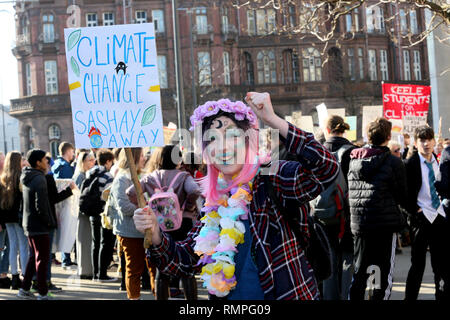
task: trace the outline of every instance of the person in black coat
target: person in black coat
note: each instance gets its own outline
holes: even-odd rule
[[[443,199],[447,199],[448,193],[448,153],[445,155],[441,170],[441,177],[438,179],[439,166],[436,156],[433,152],[435,142],[433,129],[425,125],[417,128],[414,135],[415,145],[418,151],[405,161],[407,175],[408,189],[408,200],[405,208],[407,212],[411,238],[411,267],[408,273],[405,294],[405,300],[416,300],[419,292],[426,263],[426,254],[429,246],[430,251],[432,268],[435,276],[436,300],[449,299],[450,295],[450,280],[449,245],[450,244],[448,214],[444,209],[444,203],[449,203],[439,199],[437,189]]]
[[[395,251],[397,240],[396,232],[400,231],[406,223],[398,205],[406,204],[406,178],[404,165],[401,159],[391,154],[390,149],[386,146],[391,138],[392,123],[383,118],[378,118],[369,124],[368,132],[369,146],[352,150],[348,176],[349,201],[351,216],[351,228],[354,238],[355,271],[350,293],[350,300],[364,300],[367,281],[372,266],[376,266],[374,270],[376,278],[380,279],[380,283],[375,283],[373,287],[373,300],[385,300],[389,299],[392,286],[393,265],[395,260]]]

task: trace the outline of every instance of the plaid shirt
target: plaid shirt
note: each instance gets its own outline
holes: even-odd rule
[[[285,299],[315,300],[319,298],[319,293],[313,272],[302,247],[281,213],[276,210],[264,185],[264,178],[258,173],[253,183],[253,197],[250,207],[249,221],[253,240],[253,254],[258,271],[261,284],[266,300]],[[279,161],[275,175],[269,175],[275,191],[284,207],[289,208],[288,212],[297,215],[296,219],[306,239],[310,238],[306,221],[309,211],[309,201],[318,196],[337,176],[339,165],[331,153],[323,146],[315,140],[312,134],[301,130],[289,123],[289,129],[286,139],[281,138],[285,144],[287,151],[297,155],[298,161]],[[161,272],[177,275],[193,275],[200,270],[201,266],[196,266],[199,258],[194,252],[195,238],[203,225],[199,220],[188,234],[186,240],[178,242],[173,241],[170,236],[162,231],[162,243],[147,250],[147,258],[157,265]],[[296,207],[291,207],[294,202]]]

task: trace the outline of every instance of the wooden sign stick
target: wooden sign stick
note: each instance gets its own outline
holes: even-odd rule
[[[129,166],[132,181],[134,185],[138,202],[138,207],[143,209],[146,205],[146,201],[144,197],[140,182],[139,181],[135,164],[134,158],[130,148],[124,148]],[[152,233],[151,229],[146,229],[145,231],[144,244],[144,248],[148,249],[152,244]]]

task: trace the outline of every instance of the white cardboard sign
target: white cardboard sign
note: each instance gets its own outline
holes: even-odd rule
[[[68,69],[68,79],[72,109],[72,116],[76,148],[106,148],[127,147],[164,146],[164,138],[155,36],[153,23],[137,24],[79,28],[69,28],[64,30],[65,36],[66,58]]]

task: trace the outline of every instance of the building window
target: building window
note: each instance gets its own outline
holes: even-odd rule
[[[404,34],[408,33],[408,29],[407,20],[406,14],[404,9],[400,9],[400,30],[402,34]]]
[[[51,14],[45,14],[42,16],[43,28],[43,37],[44,43],[50,43],[54,42],[55,38],[54,29],[54,16]]]
[[[28,37],[29,33],[29,21],[27,16],[25,15],[23,15],[20,19],[21,33],[24,37]]]
[[[384,81],[389,80],[388,63],[387,55],[387,51],[385,50],[380,50],[380,66],[381,80]]]
[[[294,28],[296,25],[296,7],[292,5],[289,5],[288,10],[288,20],[289,26],[290,28]]]
[[[364,79],[364,63],[363,54],[363,50],[362,48],[358,48],[358,53],[359,71],[359,77],[360,79]]]
[[[255,10],[250,8],[247,12],[248,34],[251,35],[266,35],[271,34],[275,31],[276,25],[276,13],[274,9],[261,9]]]
[[[98,25],[97,16],[97,14],[95,13],[89,13],[87,14],[86,15],[86,26],[89,27],[94,27]]]
[[[422,80],[421,70],[420,55],[420,51],[416,50],[414,50],[413,53],[413,69],[415,77],[415,80]]]
[[[142,10],[140,10],[135,12],[136,22],[136,23],[140,24],[142,23],[146,23],[147,21],[147,12]]]
[[[373,5],[366,8],[366,18],[367,32],[371,33],[375,32],[384,33],[385,31],[385,26],[384,13],[383,9],[376,5]]]
[[[356,74],[355,59],[354,50],[353,48],[349,48],[347,51],[348,59],[348,73],[351,80],[355,80],[356,78]]]
[[[282,82],[287,84],[292,83],[298,83],[300,82],[299,63],[298,55],[295,53],[290,49],[283,51],[283,58],[281,62],[282,68],[283,70],[281,74],[282,78]]]
[[[222,33],[225,34],[228,32],[229,28],[229,27],[228,8],[224,7],[226,8],[222,8],[221,20],[222,28]]]
[[[254,70],[252,58],[250,53],[246,52],[244,52],[246,76],[246,83],[249,85],[254,85]]]
[[[103,13],[103,25],[106,26],[114,25],[114,13],[110,12],[106,12],[108,13]]]
[[[346,32],[358,32],[359,30],[359,13],[357,8],[354,9],[346,15]]]
[[[198,8],[195,10],[196,18],[196,23],[197,33],[200,34],[207,34],[208,30],[207,11],[208,10],[204,7],[200,7],[202,8]]]
[[[163,10],[152,10],[152,22],[154,23],[155,33],[164,33],[165,31],[164,12]]]
[[[261,84],[276,83],[276,68],[275,55],[273,50],[268,51],[260,51],[257,56],[258,83]]]
[[[45,74],[46,94],[48,95],[53,94],[57,94],[58,93],[57,72],[57,66],[56,61],[51,60],[53,61],[45,61],[44,68],[45,66]]]
[[[402,80],[407,80],[405,81],[411,80],[410,61],[410,58],[409,51],[405,50],[403,52],[403,61],[404,75],[404,79]]]
[[[223,60],[224,72],[223,76],[224,78],[224,83],[225,85],[229,85],[231,84],[230,69],[230,64],[229,53],[225,51],[224,53],[223,51]]]
[[[303,77],[305,82],[316,81],[322,81],[322,65],[320,54],[318,50],[314,48],[303,49],[302,59],[303,61]]]
[[[167,68],[167,63],[166,56],[162,55],[159,55],[157,56],[158,66],[159,77],[160,87],[164,89],[168,87]]]
[[[27,134],[28,140],[28,149],[33,149],[35,147],[34,138],[34,131],[32,127],[29,127],[28,130]]]
[[[300,20],[300,30],[302,33],[317,32],[318,32],[318,23],[319,19],[314,19],[315,9],[308,3],[303,3],[300,9],[300,14],[299,12]]]
[[[32,95],[32,91],[31,76],[31,65],[30,63],[26,63],[25,68],[26,83],[26,87],[25,96],[29,96]]]
[[[58,155],[58,147],[60,143],[61,133],[60,128],[57,124],[52,124],[49,128],[48,134],[49,136],[50,146],[50,150],[53,158],[56,158]]]
[[[416,10],[411,10],[409,13],[410,23],[410,27],[412,34],[417,34],[419,33],[418,26],[417,18],[417,14]]]
[[[376,81],[377,79],[377,67],[376,50],[371,49],[369,50],[368,51],[369,72],[369,77],[371,81]]]
[[[49,140],[60,140],[61,134],[60,127],[58,125],[54,124],[52,124],[49,128]]]
[[[202,86],[207,86],[211,85],[211,67],[210,56],[209,52],[198,52],[198,59],[199,81],[199,85]]]

